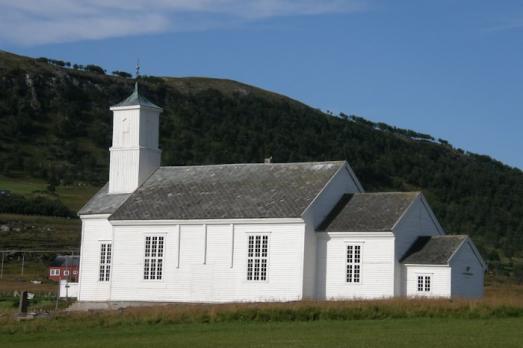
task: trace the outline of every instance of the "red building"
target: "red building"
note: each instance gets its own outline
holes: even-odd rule
[[[48,279],[55,281],[59,281],[63,279],[66,279],[71,282],[77,282],[79,274],[79,256],[57,256],[53,261],[49,267]]]

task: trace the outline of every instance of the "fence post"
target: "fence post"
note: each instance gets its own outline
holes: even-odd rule
[[[4,261],[4,252],[2,251],[1,263],[0,272],[0,280],[4,279],[3,278]]]
[[[22,253],[22,260],[21,273],[21,277],[23,277],[24,273],[24,269],[25,257],[25,253]]]

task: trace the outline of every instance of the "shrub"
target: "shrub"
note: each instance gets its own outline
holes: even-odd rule
[[[29,215],[38,215],[64,217],[75,217],[75,214],[71,211],[58,199],[52,199],[42,196],[27,198],[21,195],[10,194],[8,195],[0,195],[0,213],[9,213]]]

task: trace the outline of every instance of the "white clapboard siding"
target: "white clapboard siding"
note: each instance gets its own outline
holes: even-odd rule
[[[110,282],[99,282],[100,248],[100,244],[103,242],[111,241],[112,237],[112,227],[105,216],[104,218],[86,219],[82,219],[82,239],[80,257],[79,282],[79,290],[78,299],[81,301],[105,301],[110,299]]]
[[[303,264],[304,269],[303,290],[303,294],[304,298],[312,298],[316,297],[315,292],[316,291],[317,237],[316,229],[325,219],[344,194],[351,193],[364,192],[361,186],[348,164],[338,171],[323,190],[316,198],[304,213],[303,217],[306,223],[306,228]]]
[[[111,301],[150,301],[199,302],[264,301],[286,301],[302,299],[303,273],[302,268],[304,227],[304,223],[280,224],[275,223],[261,224],[203,224],[156,226],[114,226],[114,255],[113,266],[114,270],[111,287]],[[269,237],[269,252],[268,281],[250,282],[246,280],[247,237],[249,233],[267,233]],[[150,234],[164,235],[165,240],[163,280],[143,280],[143,265],[145,236]]]
[[[447,266],[405,265],[406,291],[407,297],[440,297],[449,298],[451,295],[450,281],[451,283],[451,268]],[[423,292],[418,292],[417,286],[418,276],[431,276],[431,288],[429,292],[421,291]]]
[[[451,282],[451,293],[453,298],[478,298],[483,296],[484,282],[484,268],[477,256],[476,252],[468,240],[458,249],[458,250],[451,260],[452,273]]]
[[[406,293],[406,283],[404,269],[399,262],[419,236],[427,236],[444,234],[440,226],[436,219],[431,212],[422,195],[418,195],[396,225],[394,229],[395,239],[395,253],[396,257],[395,272],[395,292],[396,296],[404,296]]]
[[[317,298],[322,299],[357,299],[388,298],[394,296],[394,238],[392,234],[378,234],[366,233],[344,233],[333,232],[329,233],[319,233],[318,246],[317,287]],[[357,243],[362,245],[361,254],[362,259],[361,272],[361,282],[352,284],[346,282],[346,255],[348,243]]]
[[[109,192],[114,193],[129,193],[134,191],[155,170],[160,166],[160,162],[161,152],[158,148],[159,118],[160,109],[151,109],[138,106],[128,106],[126,107],[113,107],[113,142],[110,151]]]

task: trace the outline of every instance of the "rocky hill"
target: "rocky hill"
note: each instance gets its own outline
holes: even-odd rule
[[[499,249],[503,258],[523,257],[523,172],[505,165],[486,156],[478,155],[454,148],[444,140],[352,116],[327,114],[281,95],[233,81],[204,78],[145,77],[140,82],[144,95],[165,109],[161,119],[162,165],[178,165],[243,162],[260,162],[271,156],[275,162],[338,160],[347,159],[368,191],[385,190],[423,190],[448,233],[470,234],[489,259],[497,258]],[[108,149],[111,137],[111,114],[108,107],[130,95],[134,81],[126,77],[106,74],[101,68],[74,66],[64,62],[23,57],[0,51],[0,176],[21,178],[28,177],[45,179],[52,187],[77,183],[87,183],[100,186],[106,181],[108,169]]]

